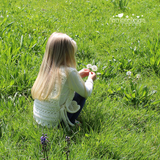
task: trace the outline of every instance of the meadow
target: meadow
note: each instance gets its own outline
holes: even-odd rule
[[[130,159],[134,160],[141,159],[160,159],[160,44],[160,1],[158,0],[99,0],[59,0],[33,0],[0,0],[0,88],[0,159],[8,160],[39,159],[43,158],[40,140],[42,133],[47,133],[49,142],[49,160],[56,159],[67,159],[65,152],[66,143],[65,137],[70,135],[69,155],[69,159],[81,160],[114,159]],[[77,70],[85,68],[87,64],[97,65],[98,69],[97,74],[97,78],[94,84],[94,89],[92,95],[87,99],[86,104],[79,118],[82,123],[82,127],[74,127],[71,132],[67,132],[64,128],[43,128],[34,123],[33,114],[33,100],[31,96],[31,88],[37,76],[44,53],[47,40],[52,32],[62,32],[67,34],[77,42],[78,50],[76,54],[77,66]]]

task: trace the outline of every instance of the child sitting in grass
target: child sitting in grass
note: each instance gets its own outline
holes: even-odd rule
[[[66,126],[69,130],[69,125],[74,127],[75,122],[81,111],[85,103],[87,97],[90,96],[93,88],[93,82],[96,78],[96,74],[88,69],[83,69],[77,73],[76,66],[75,53],[77,49],[76,42],[67,35],[62,33],[53,33],[48,40],[46,47],[46,49],[42,63],[36,80],[32,88],[31,93],[34,100],[33,114],[35,119],[37,123],[43,125],[41,126],[53,127],[57,126],[62,120]],[[81,78],[88,76],[88,78],[85,83]]]

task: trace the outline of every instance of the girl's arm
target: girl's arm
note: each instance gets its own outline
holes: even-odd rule
[[[67,80],[68,82],[69,88],[73,90],[79,94],[83,97],[86,98],[90,96],[92,92],[93,88],[93,81],[90,77],[90,75],[88,78],[86,82],[84,82],[80,76],[80,74],[75,70],[77,69],[73,70],[69,73],[69,75]]]

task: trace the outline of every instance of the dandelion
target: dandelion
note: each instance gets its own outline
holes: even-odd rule
[[[128,16],[127,14],[126,18],[130,17]]]
[[[87,67],[88,69],[93,67],[92,66],[91,64],[87,64]]]
[[[143,17],[143,15],[140,16]]]
[[[96,65],[91,66],[93,65],[90,64],[86,64],[88,65],[86,66],[89,70],[90,67],[93,71],[97,71],[97,69],[98,69]]]
[[[97,66],[95,65],[93,65],[92,68],[93,71],[97,71]]]
[[[131,71],[127,71],[126,75],[131,76]]]
[[[139,18],[139,16],[136,17]]]
[[[123,13],[119,14],[118,15],[119,18],[123,17]]]
[[[101,75],[102,74],[98,72],[97,75]]]
[[[131,15],[134,16],[134,14]]]
[[[142,76],[139,74],[137,74],[136,77],[138,79]]]

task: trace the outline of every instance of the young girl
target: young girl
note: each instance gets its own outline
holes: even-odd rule
[[[62,33],[53,33],[48,40],[46,47],[46,49],[40,69],[38,76],[32,88],[31,93],[34,100],[33,114],[35,119],[37,123],[43,125],[41,126],[53,127],[57,126],[62,120],[69,130],[69,125],[74,127],[75,122],[81,111],[85,103],[86,98],[91,95],[93,87],[93,82],[96,78],[96,74],[88,69],[83,69],[77,73],[76,66],[75,53],[77,49],[76,42],[67,35]],[[82,78],[88,76],[88,78],[86,82],[83,81]]]

